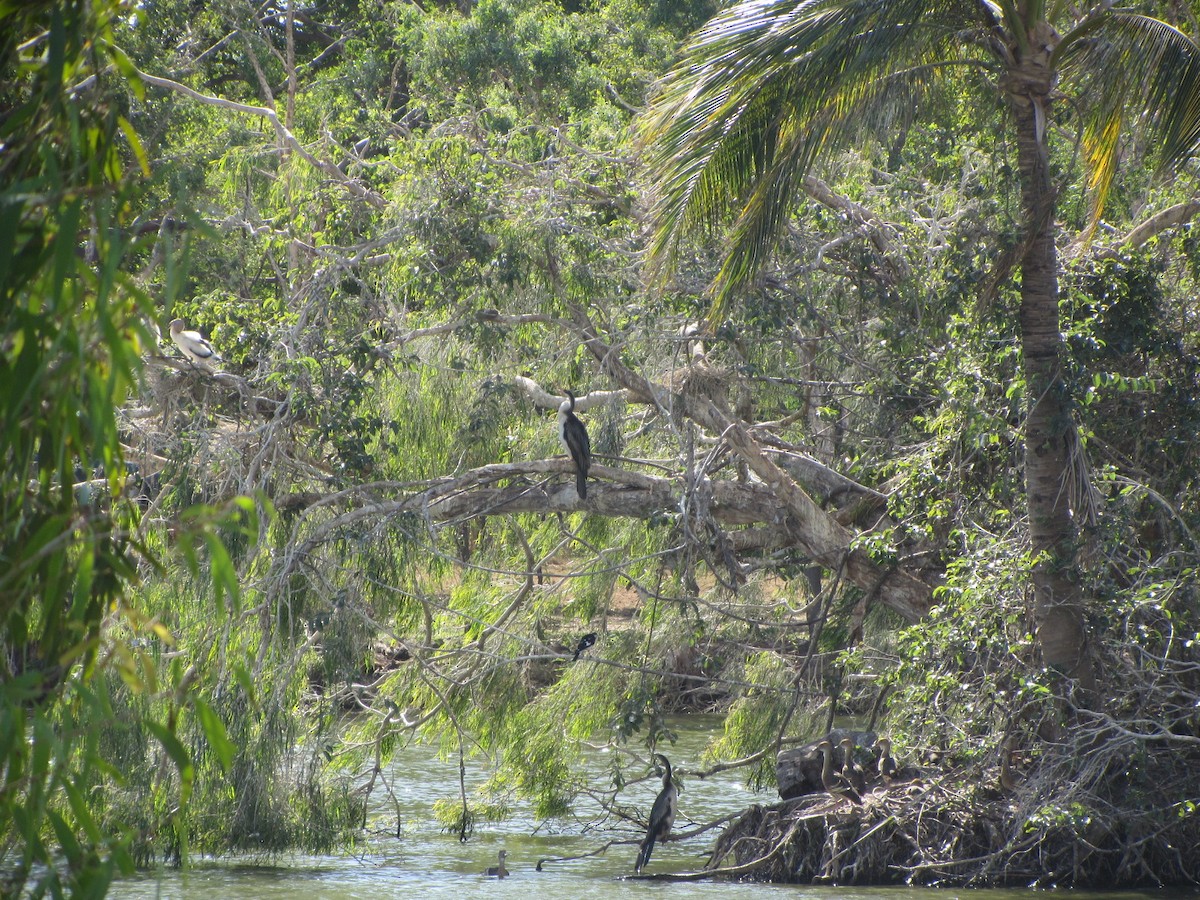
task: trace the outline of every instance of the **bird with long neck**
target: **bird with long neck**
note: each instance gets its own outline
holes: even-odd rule
[[[853,756],[855,744],[851,737],[845,737],[840,742],[840,746],[843,752],[843,760],[842,775],[853,788],[860,794],[866,790],[866,776],[861,766],[855,761]]]
[[[507,877],[510,873],[505,866],[506,856],[506,849],[501,849],[498,853],[498,865],[488,868],[485,873],[488,876],[503,878]]]
[[[898,768],[891,752],[891,740],[885,737],[879,737],[875,742],[880,751],[876,766],[878,774],[884,785],[890,787],[896,780]]]
[[[1012,757],[1018,746],[1018,739],[1016,735],[1009,734],[1001,741],[1000,752],[1000,770],[999,779],[1002,790],[1009,793],[1017,793],[1021,787],[1023,782],[1022,777],[1012,769]]]
[[[586,499],[587,493],[586,481],[591,461],[590,440],[585,426],[574,413],[577,397],[570,391],[566,391],[568,398],[559,405],[557,420],[559,440],[571,458],[576,468],[576,488],[580,499]]]
[[[666,840],[670,833],[675,818],[677,806],[677,790],[672,779],[672,768],[670,762],[664,755],[655,753],[654,758],[661,761],[664,771],[662,782],[663,786],[652,807],[646,836],[641,844],[635,868],[638,874],[650,860],[656,841]]]
[[[840,772],[834,770],[833,754],[834,748],[831,741],[824,739],[816,745],[822,756],[821,782],[825,789],[831,796],[849,799],[855,804],[862,805],[861,795]]]
[[[198,331],[187,330],[183,319],[177,318],[170,322],[169,328],[172,340],[191,361],[199,363],[221,361],[220,355],[216,353],[211,343],[204,338]]]

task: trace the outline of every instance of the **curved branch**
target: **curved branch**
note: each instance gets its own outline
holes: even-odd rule
[[[674,393],[649,381],[625,365],[614,350],[599,338],[597,330],[582,307],[568,302],[572,318],[584,344],[603,370],[634,397],[651,403],[665,410],[673,408],[712,433],[720,435],[766,485],[787,514],[786,526],[793,537],[795,546],[829,569],[843,568],[848,579],[912,623],[927,615],[932,603],[932,588],[917,577],[897,568],[883,569],[866,552],[854,546],[854,534],[822,509],[789,474],[767,455],[746,424],[727,413],[707,398],[687,392]]]
[[[135,69],[135,74],[143,81],[152,86],[181,93],[201,103],[265,118],[271,123],[280,141],[310,164],[347,189],[350,193],[379,210],[386,205],[383,196],[344,174],[338,167],[327,161],[319,159],[309,153],[295,136],[283,123],[272,108],[247,104],[205,94],[173,80],[149,74]]]

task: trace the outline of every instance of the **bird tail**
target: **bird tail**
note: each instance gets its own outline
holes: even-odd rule
[[[649,863],[656,840],[656,835],[651,831],[641,844],[635,868],[635,872],[640,873],[644,867]]]
[[[576,484],[578,496],[582,499],[586,499],[587,493],[587,488],[586,484],[587,474],[586,470],[577,470]]]

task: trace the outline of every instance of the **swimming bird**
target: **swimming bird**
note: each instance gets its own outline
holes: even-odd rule
[[[590,440],[585,426],[574,414],[576,399],[572,391],[567,391],[568,398],[560,404],[557,418],[559,440],[575,464],[577,492],[581,500],[586,499],[587,493],[586,480],[591,461]]]
[[[893,784],[896,779],[898,769],[895,761],[891,754],[891,740],[885,737],[879,737],[875,742],[880,751],[876,766],[879,775],[884,785],[889,786]]]
[[[593,632],[584,635],[579,641],[573,656],[573,661],[577,661],[582,653],[589,648],[594,645],[597,639],[597,634]]]
[[[816,746],[822,755],[822,762],[821,781],[826,790],[831,796],[849,799],[855,804],[862,805],[862,799],[858,792],[840,772],[833,770],[833,745],[828,739],[824,739]]]
[[[664,767],[663,786],[652,807],[646,836],[641,845],[634,870],[639,874],[650,860],[656,841],[667,839],[675,818],[677,806],[677,789],[672,780],[672,768],[670,762],[663,754],[654,753],[654,759],[661,760]]]
[[[195,362],[202,363],[220,361],[221,357],[215,351],[212,345],[199,332],[191,330],[185,330],[186,326],[182,319],[176,318],[170,322],[170,334],[172,339],[188,358]]]
[[[855,743],[850,737],[845,737],[840,742],[840,746],[843,752],[843,761],[842,774],[859,794],[865,791],[866,785],[866,778],[864,770],[853,758]]]
[[[485,874],[489,876],[501,878],[507,877],[511,873],[505,868],[506,850],[501,848],[498,853],[498,865],[490,867],[486,870]]]

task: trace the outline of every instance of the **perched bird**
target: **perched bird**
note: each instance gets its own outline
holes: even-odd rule
[[[853,758],[855,743],[850,737],[845,737],[839,742],[843,753],[843,761],[842,774],[846,779],[860,795],[866,788],[866,778],[864,770]]]
[[[572,391],[567,391],[568,398],[560,404],[557,418],[559,440],[574,462],[576,469],[576,487],[580,499],[586,499],[587,493],[586,480],[591,461],[590,440],[585,426],[574,414],[576,399]]]
[[[485,875],[495,877],[502,878],[506,877],[511,873],[505,868],[506,850],[501,848],[498,853],[498,865],[490,867],[486,870]]]
[[[597,639],[597,634],[593,632],[584,635],[578,642],[572,661],[577,661],[582,653],[589,648],[594,645]]]
[[[880,751],[876,766],[878,774],[885,786],[891,786],[897,778],[897,765],[891,754],[891,740],[885,737],[879,737],[875,742]]]
[[[862,801],[861,795],[839,771],[835,771],[833,765],[833,744],[826,738],[816,746],[822,755],[822,762],[821,781],[826,790],[831,796],[849,799],[856,804],[861,805]]]
[[[170,334],[172,339],[188,358],[195,362],[203,363],[222,360],[210,343],[199,332],[191,330],[185,330],[185,324],[182,319],[176,318],[170,322]]]
[[[999,779],[1001,787],[1005,792],[1015,793],[1021,788],[1023,780],[1021,776],[1012,769],[1012,757],[1018,746],[1018,740],[1016,735],[1008,735],[1001,741],[1000,752],[1000,772]]]
[[[664,755],[655,753],[654,758],[661,761],[664,768],[663,787],[653,803],[646,836],[641,844],[634,871],[639,873],[650,860],[656,841],[667,840],[675,818],[677,805],[677,790],[672,780],[672,768],[670,762]]]

